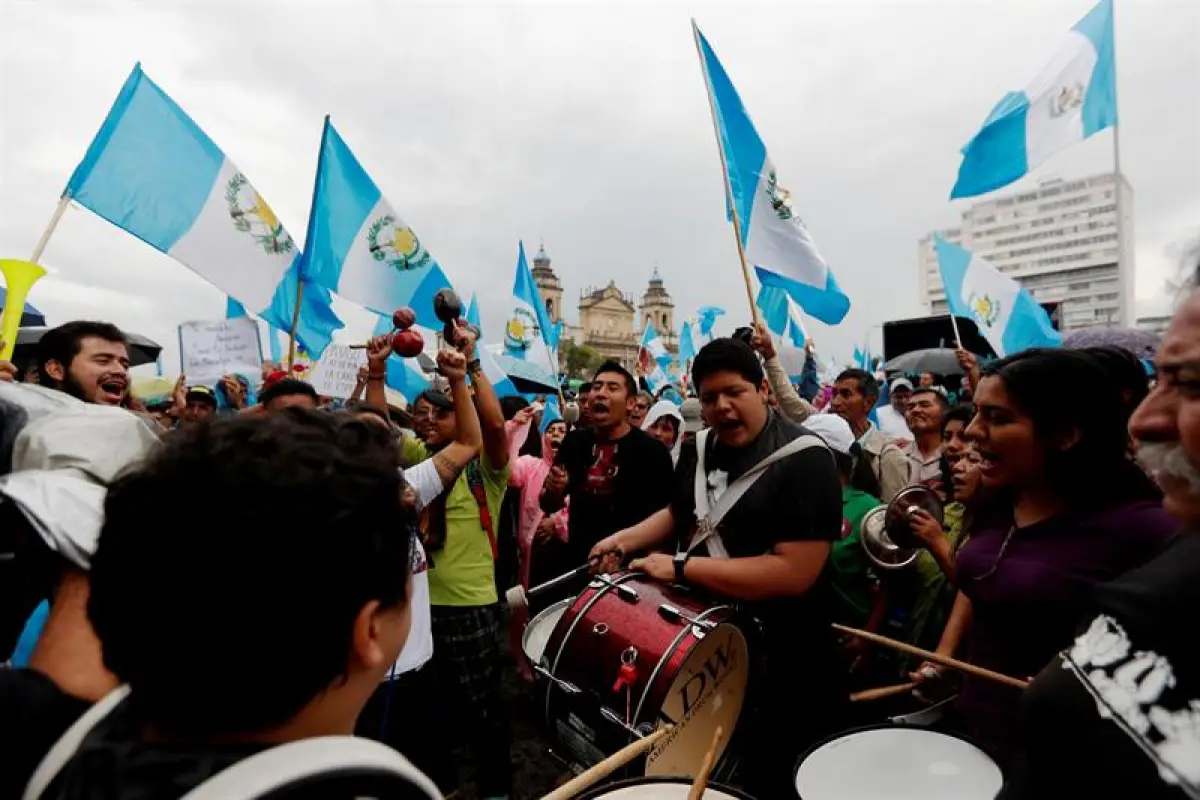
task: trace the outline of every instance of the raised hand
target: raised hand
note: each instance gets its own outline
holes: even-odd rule
[[[452,382],[465,380],[466,376],[467,357],[461,352],[457,350],[447,348],[439,351],[437,358],[439,372]]]
[[[381,372],[386,369],[386,361],[392,352],[391,335],[387,334],[375,336],[367,341],[367,350],[368,372]]]
[[[776,353],[773,340],[769,332],[764,323],[760,322],[755,324],[755,331],[750,342],[753,349],[760,353],[765,360],[769,360],[775,357]]]

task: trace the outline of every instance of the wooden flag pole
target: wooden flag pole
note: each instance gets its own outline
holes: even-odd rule
[[[302,277],[297,275],[298,285],[292,321],[289,333],[288,354],[288,370],[289,374],[292,372],[295,364],[296,346],[296,336],[300,318],[304,284]]]
[[[692,23],[693,35],[704,80],[720,156],[722,167],[726,199],[731,215],[737,250],[742,269],[748,301],[752,314],[752,321],[757,325],[761,320],[755,300],[749,266],[747,261],[741,234],[741,223],[733,197],[724,147],[721,136],[715,99],[710,82],[699,37],[699,30],[693,18]]]
[[[64,192],[57,205],[48,225],[37,244],[29,260],[33,263],[38,264],[47,246],[50,239],[70,204],[71,198],[69,192]]]

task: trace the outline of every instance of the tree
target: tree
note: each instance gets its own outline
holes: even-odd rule
[[[576,345],[573,340],[565,340],[562,346],[565,353],[566,371],[569,378],[582,378],[592,373],[603,361],[602,356],[595,350],[585,345]]]

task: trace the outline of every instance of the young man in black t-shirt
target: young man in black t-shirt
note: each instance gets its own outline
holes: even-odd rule
[[[806,746],[838,729],[846,696],[831,621],[827,578],[822,577],[832,541],[840,536],[842,516],[840,483],[831,453],[818,438],[811,446],[787,455],[769,467],[716,525],[716,535],[687,552],[697,527],[695,488],[696,455],[679,464],[672,506],[598,543],[592,552],[610,566],[612,553],[664,548],[677,554],[655,553],[630,564],[660,581],[688,584],[735,601],[760,624],[762,636],[752,644],[752,659],[760,672],[751,683],[750,708],[757,706],[757,716],[744,714],[739,730],[749,734],[742,750],[746,788],[761,797],[787,797],[792,791],[792,768]],[[704,449],[709,507],[745,472],[807,432],[768,408],[768,388],[760,362],[747,344],[733,339],[718,339],[703,347],[693,363],[693,377],[710,431],[696,443]]]
[[[671,499],[673,466],[670,451],[660,442],[628,422],[628,415],[637,397],[637,385],[632,375],[617,363],[611,360],[602,365],[594,376],[588,401],[590,427],[573,431],[562,441],[555,464],[544,484],[541,500],[542,509],[549,515],[562,508],[566,498],[570,497],[569,535],[563,562],[571,567],[583,564],[595,543],[616,531],[633,525],[667,506]]]

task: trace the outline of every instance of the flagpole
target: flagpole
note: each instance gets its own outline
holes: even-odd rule
[[[296,347],[296,337],[300,318],[304,284],[302,276],[297,275],[298,285],[295,302],[295,306],[289,334],[288,353],[288,370],[290,374],[293,369],[295,363]]]
[[[750,273],[741,236],[741,223],[733,197],[724,147],[720,131],[715,100],[700,44],[698,27],[692,19],[693,36],[704,80],[720,156],[726,197],[731,216],[737,250],[742,270],[748,302],[752,313],[752,321],[757,325],[760,321],[759,312],[755,302]]]
[[[70,192],[64,192],[57,205],[48,225],[37,244],[30,258],[33,263],[39,263],[51,237],[55,231],[71,201]]]
[[[1122,192],[1122,178],[1120,154],[1118,83],[1115,13],[1116,2],[1112,3],[1113,49],[1112,55],[1113,63],[1113,97],[1118,116],[1112,127],[1113,157],[1115,177],[1114,184],[1115,211],[1116,215],[1118,264],[1121,289],[1121,325],[1132,324],[1133,320],[1129,318],[1128,311],[1130,304],[1134,302],[1133,292],[1134,284],[1133,263],[1125,264],[1125,258]]]

